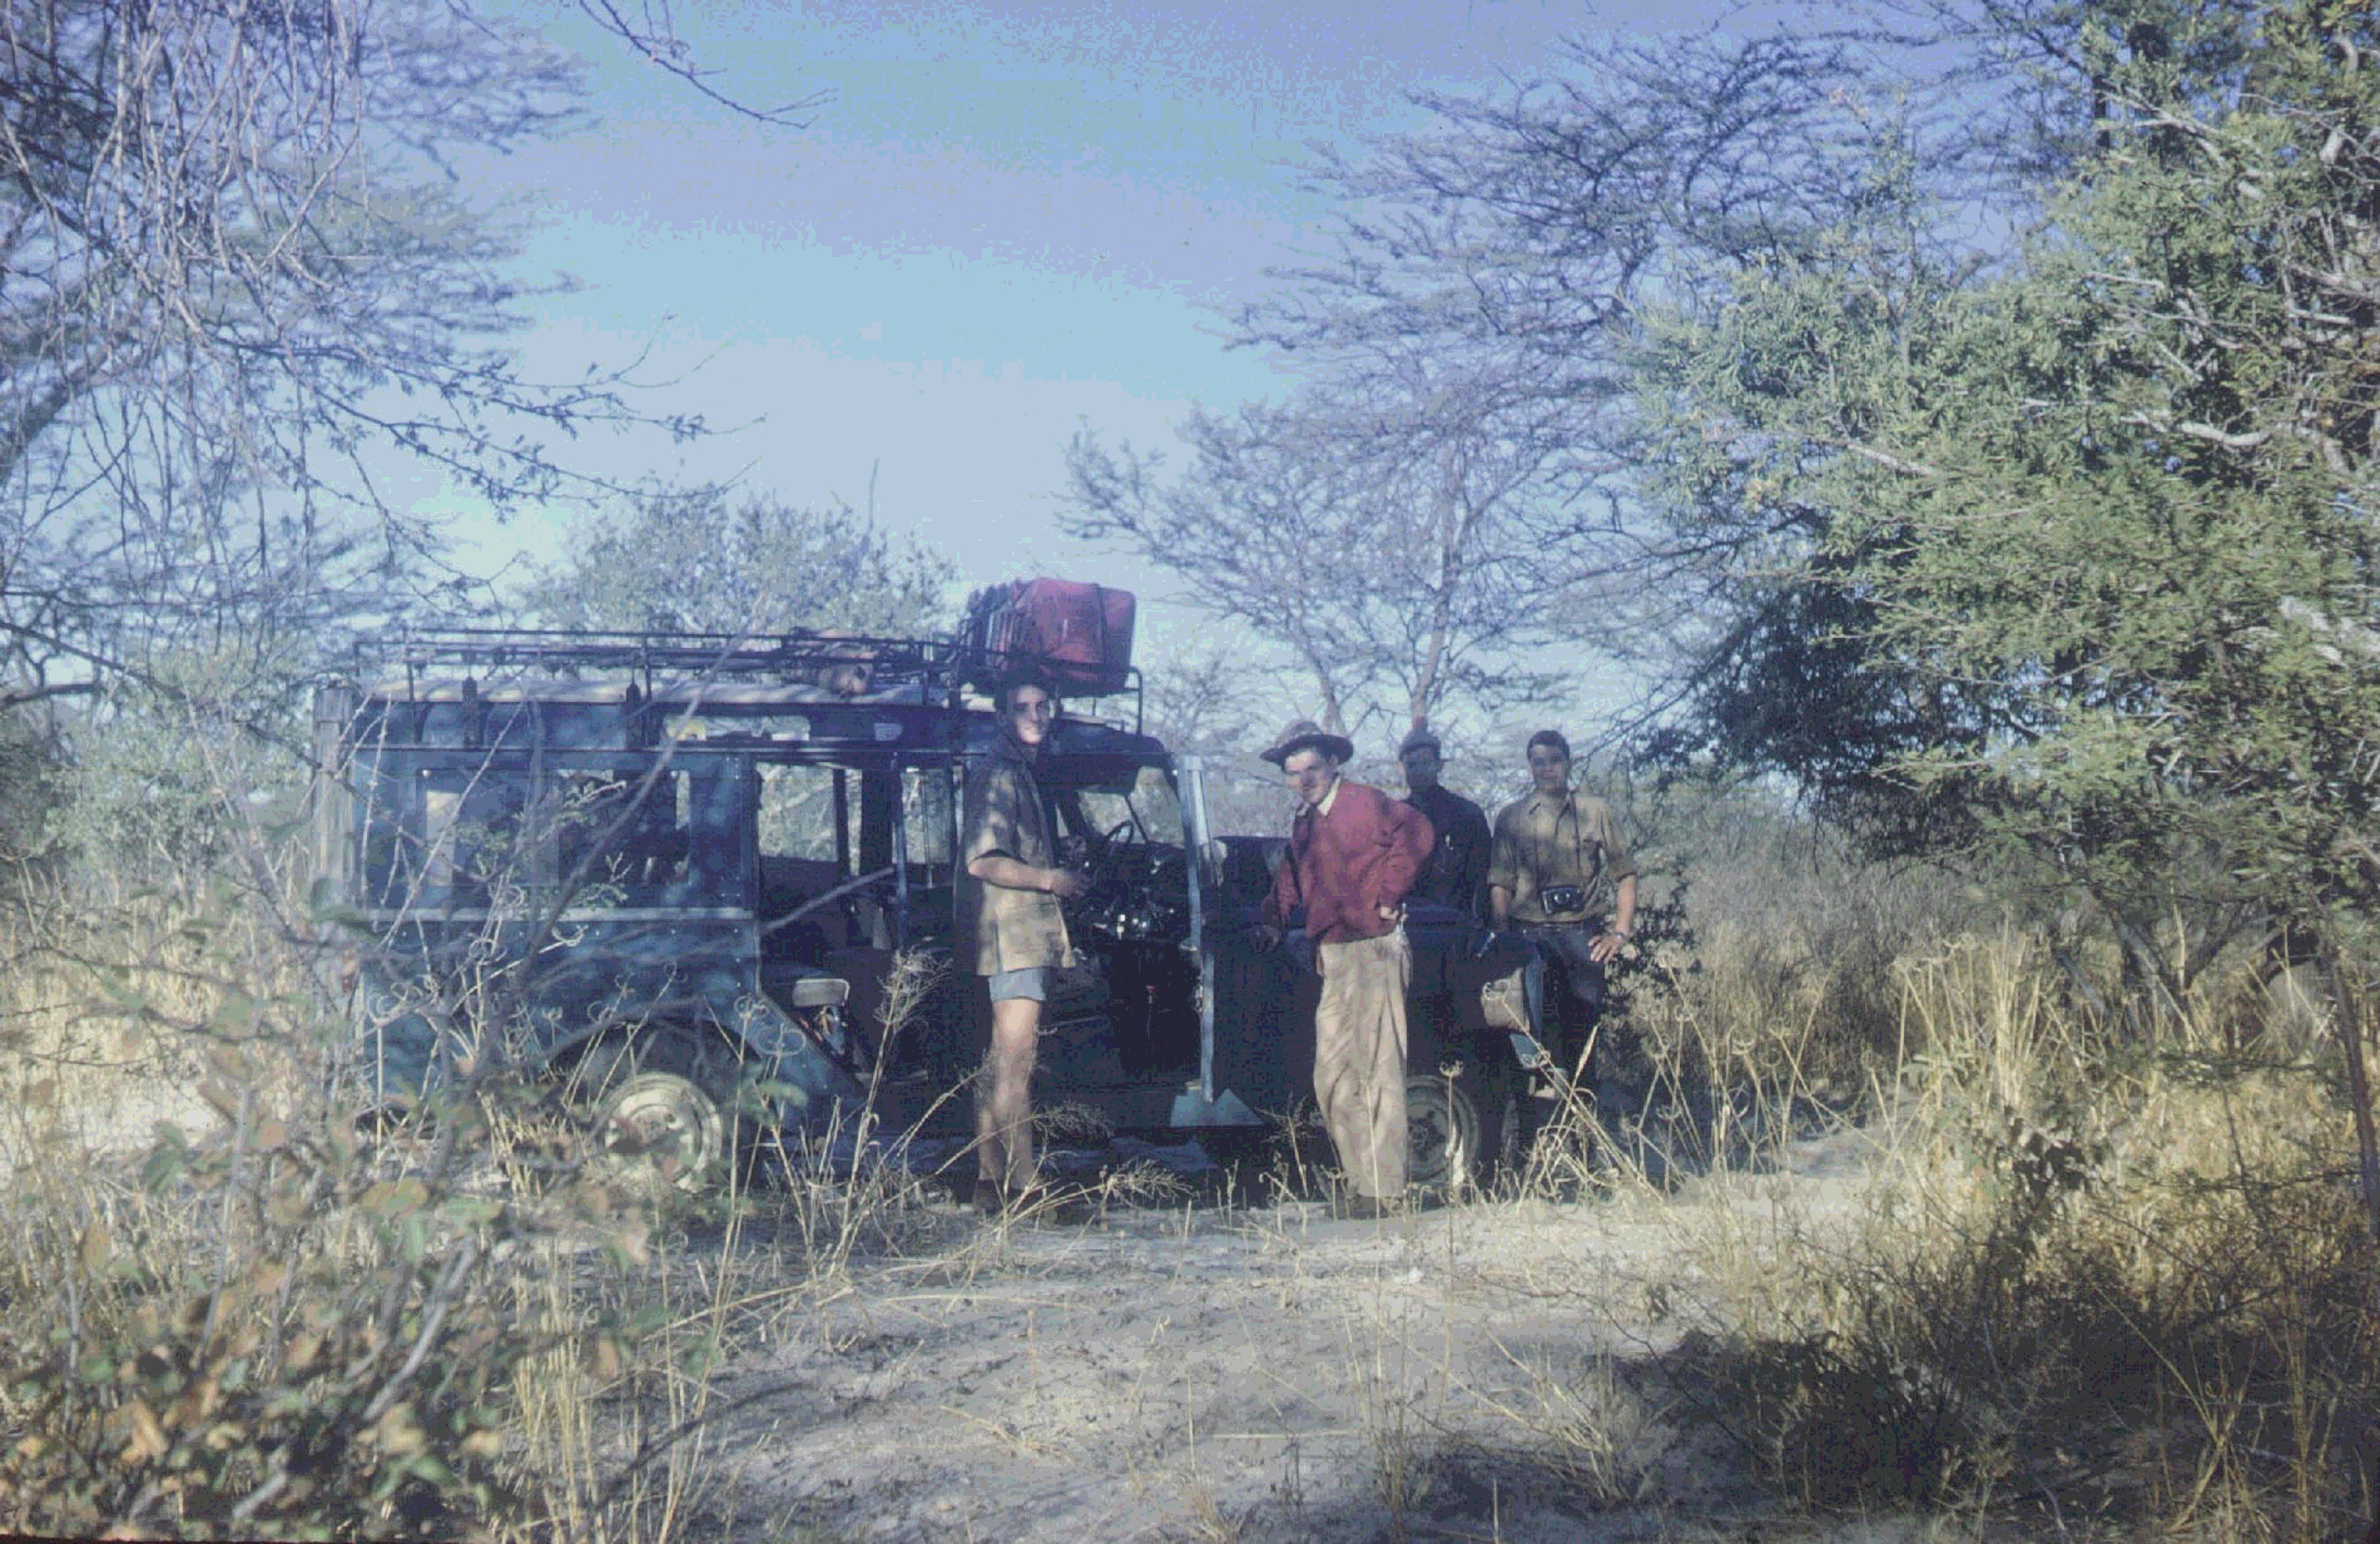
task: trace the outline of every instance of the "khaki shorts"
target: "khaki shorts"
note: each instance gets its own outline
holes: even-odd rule
[[[991,1001],[1026,1000],[1040,1003],[1047,1003],[1051,967],[1038,967],[998,972],[987,978]]]

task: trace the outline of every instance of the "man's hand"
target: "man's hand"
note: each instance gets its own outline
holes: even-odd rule
[[[1589,948],[1590,958],[1597,965],[1607,965],[1621,954],[1628,945],[1630,939],[1628,934],[1614,930],[1606,930],[1591,941]]]
[[[1258,925],[1254,933],[1254,944],[1257,953],[1266,953],[1279,946],[1282,942],[1284,936],[1283,930],[1278,927],[1269,923]]]
[[[1083,873],[1075,869],[1060,868],[1044,869],[1041,889],[1063,900],[1080,897],[1087,888],[1087,881]]]

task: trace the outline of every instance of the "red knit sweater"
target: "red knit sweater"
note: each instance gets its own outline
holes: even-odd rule
[[[1435,846],[1436,834],[1426,815],[1373,787],[1341,780],[1327,816],[1308,808],[1300,811],[1293,827],[1290,854],[1276,874],[1274,887],[1265,907],[1264,920],[1280,927],[1293,907],[1304,904],[1307,935],[1317,942],[1341,942],[1385,935],[1397,924],[1379,916],[1379,908],[1401,906]]]

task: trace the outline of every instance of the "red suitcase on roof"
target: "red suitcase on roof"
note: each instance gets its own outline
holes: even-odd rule
[[[1027,661],[1043,663],[1062,691],[1097,695],[1124,690],[1130,670],[1135,602],[1131,592],[1084,582],[1038,577],[992,589],[972,604],[977,638],[994,676]]]

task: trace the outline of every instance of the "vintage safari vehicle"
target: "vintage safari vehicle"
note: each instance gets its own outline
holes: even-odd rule
[[[319,899],[355,930],[358,1023],[373,1098],[396,1107],[494,1065],[536,1069],[603,1138],[694,1176],[760,1144],[798,1150],[873,1109],[885,1129],[963,1130],[967,1104],[953,1094],[979,1057],[990,1014],[979,980],[948,970],[963,778],[997,735],[981,640],[446,631],[390,638],[365,668],[317,695],[316,870]],[[1253,923],[1277,844],[1206,830],[1199,766],[1141,731],[1138,675],[1082,675],[1045,751],[1039,779],[1060,831],[1093,881],[1069,915],[1085,968],[1068,975],[1047,1014],[1036,1100],[1088,1108],[1120,1131],[1259,1134],[1308,1096],[1316,982],[1297,946],[1258,951]],[[1473,1090],[1487,1057],[1511,1054],[1505,1033],[1482,1019],[1481,984],[1519,979],[1526,949],[1508,942],[1483,957],[1463,918],[1416,907],[1413,1109],[1417,1180],[1444,1183],[1478,1157]]]

